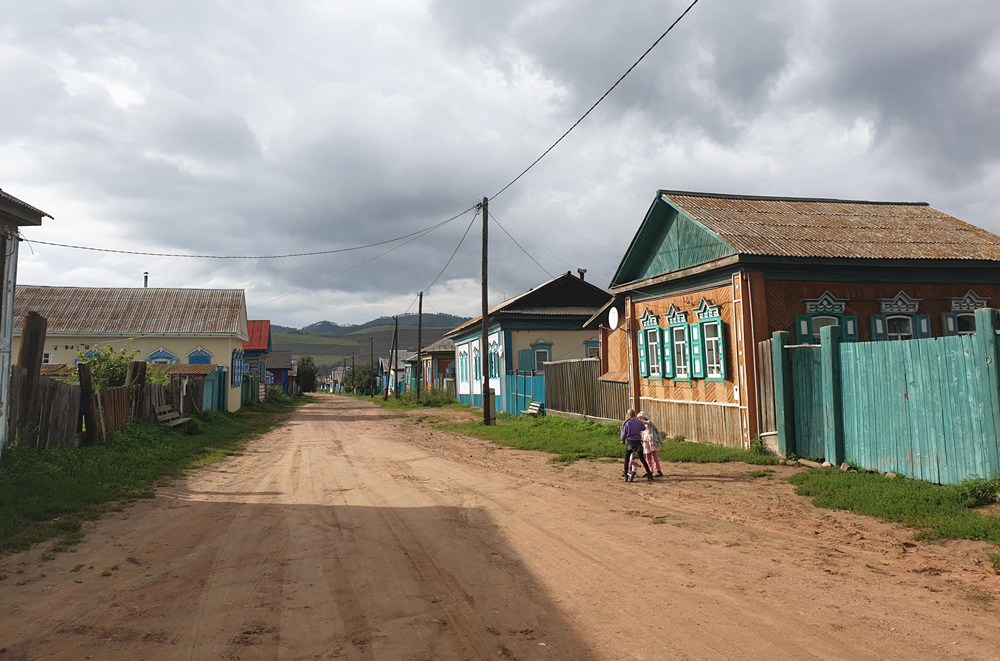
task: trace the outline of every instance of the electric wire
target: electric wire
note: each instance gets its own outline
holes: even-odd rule
[[[280,259],[311,256],[326,255],[354,251],[384,245],[433,231],[451,222],[464,215],[477,207],[473,206],[464,211],[436,224],[408,234],[390,239],[370,244],[346,248],[321,251],[273,255],[257,255],[253,256],[237,255],[214,255],[170,253],[161,253],[102,248],[33,240],[33,243],[65,248],[109,253],[144,256],[177,258],[216,259]]]
[[[690,11],[700,0],[694,0],[684,11],[625,72],[580,118],[547,149],[516,177],[490,198],[491,200],[497,197],[509,188],[520,179],[547,155],[583,121],[639,64],[673,29]]]
[[[552,279],[555,277],[549,272],[529,253],[513,237],[500,222],[494,214],[493,220],[515,245],[539,267],[544,272]]]
[[[473,218],[452,254],[449,258],[444,266],[429,286],[423,290],[425,294],[433,287],[448,267],[457,253],[463,243],[476,219],[478,216],[481,209],[477,208]]]

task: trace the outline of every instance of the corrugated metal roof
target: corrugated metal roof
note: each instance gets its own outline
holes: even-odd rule
[[[41,216],[52,218],[51,215],[19,199],[0,189],[0,198]]]
[[[422,353],[447,352],[453,352],[455,349],[455,341],[449,338],[444,338],[426,347],[422,351]]]
[[[171,374],[194,375],[207,375],[218,366],[214,364],[147,364],[147,371],[164,371]]]
[[[270,344],[270,320],[248,320],[248,332],[249,338],[243,343],[243,351],[268,351]]]
[[[265,362],[268,369],[291,369],[292,355],[292,351],[271,351],[268,355]]]
[[[70,375],[73,371],[65,364],[41,364],[40,375],[45,376],[53,377]]]
[[[208,334],[234,335],[243,338],[247,335],[244,290],[238,289],[100,288],[18,285],[16,289],[14,316],[14,333],[20,333],[24,316],[30,311],[36,311],[47,319],[47,332],[83,335],[141,336],[145,335]]]
[[[795,198],[770,198],[747,196],[732,196],[674,191],[659,191],[663,197],[722,238],[740,254],[750,255],[795,257],[882,259],[951,259],[1000,261],[1000,237],[950,216],[925,204]]]
[[[513,314],[554,315],[575,315],[589,317],[602,308],[601,304],[591,306],[530,306],[506,308],[495,313],[496,315]]]

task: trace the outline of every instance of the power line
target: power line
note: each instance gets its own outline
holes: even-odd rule
[[[443,226],[444,222],[425,230],[421,233],[398,245],[371,258],[342,271],[301,288],[261,303],[248,307],[248,310],[268,304],[321,284],[378,259],[405,246]],[[461,214],[450,219],[449,222],[474,209],[474,205]]]
[[[477,208],[473,218],[452,254],[442,269],[429,286],[423,290],[425,294],[431,289],[448,267],[452,261],[470,231],[472,226],[479,214],[481,208]]]
[[[582,122],[637,66],[672,30],[700,0],[694,0],[685,10],[667,29],[629,68],[577,121],[523,171],[494,195],[491,199],[495,198],[508,189],[528,172],[550,152]]]
[[[493,220],[508,237],[511,241],[541,269],[548,275],[551,280],[555,277],[550,273],[529,253],[519,244],[500,222],[494,213]]]
[[[310,252],[275,255],[262,255],[250,256],[187,254],[159,253],[139,251],[133,251],[92,247],[33,240],[32,243],[58,247],[98,252],[157,257],[211,259],[278,259],[324,255],[354,251],[384,245],[426,233],[430,232],[455,220],[476,207],[473,206],[460,213],[434,225],[399,237],[375,243],[347,248]]]

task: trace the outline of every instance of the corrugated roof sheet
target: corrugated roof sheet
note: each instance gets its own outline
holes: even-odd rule
[[[14,316],[14,333],[20,333],[24,316],[30,311],[36,311],[47,319],[47,332],[86,335],[112,335],[127,336],[189,334],[229,334],[246,337],[246,308],[244,291],[239,289],[122,288],[59,287],[18,285],[16,289]]]
[[[40,375],[45,376],[53,377],[70,375],[73,371],[65,364],[41,364]]]
[[[719,236],[741,254],[766,256],[879,259],[951,259],[1000,261],[1000,237],[950,216],[925,204],[794,198],[773,198],[732,196],[674,191],[661,191],[661,195]]]
[[[23,208],[44,217],[52,218],[51,215],[19,199],[0,189],[0,198]]]
[[[271,351],[268,355],[265,362],[268,369],[291,369],[292,355],[292,351]]]
[[[207,375],[218,366],[214,364],[147,364],[147,371],[165,371],[171,374],[194,375]]]
[[[422,351],[422,353],[445,352],[453,352],[455,349],[455,341],[449,338],[444,338],[426,347]]]
[[[270,320],[248,320],[248,332],[249,338],[244,342],[243,347],[244,351],[252,350],[261,351],[267,351],[270,345]]]

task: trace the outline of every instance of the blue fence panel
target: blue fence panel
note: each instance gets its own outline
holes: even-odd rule
[[[825,430],[822,388],[821,357],[821,350],[819,346],[798,346],[789,349],[792,375],[794,410],[795,440],[795,452],[800,457],[822,458],[825,453]]]
[[[545,404],[545,384],[543,375],[534,375],[530,373],[523,373],[511,372],[506,375],[506,386],[504,402],[505,409],[509,414],[520,415],[522,411],[526,409],[532,400]]]

